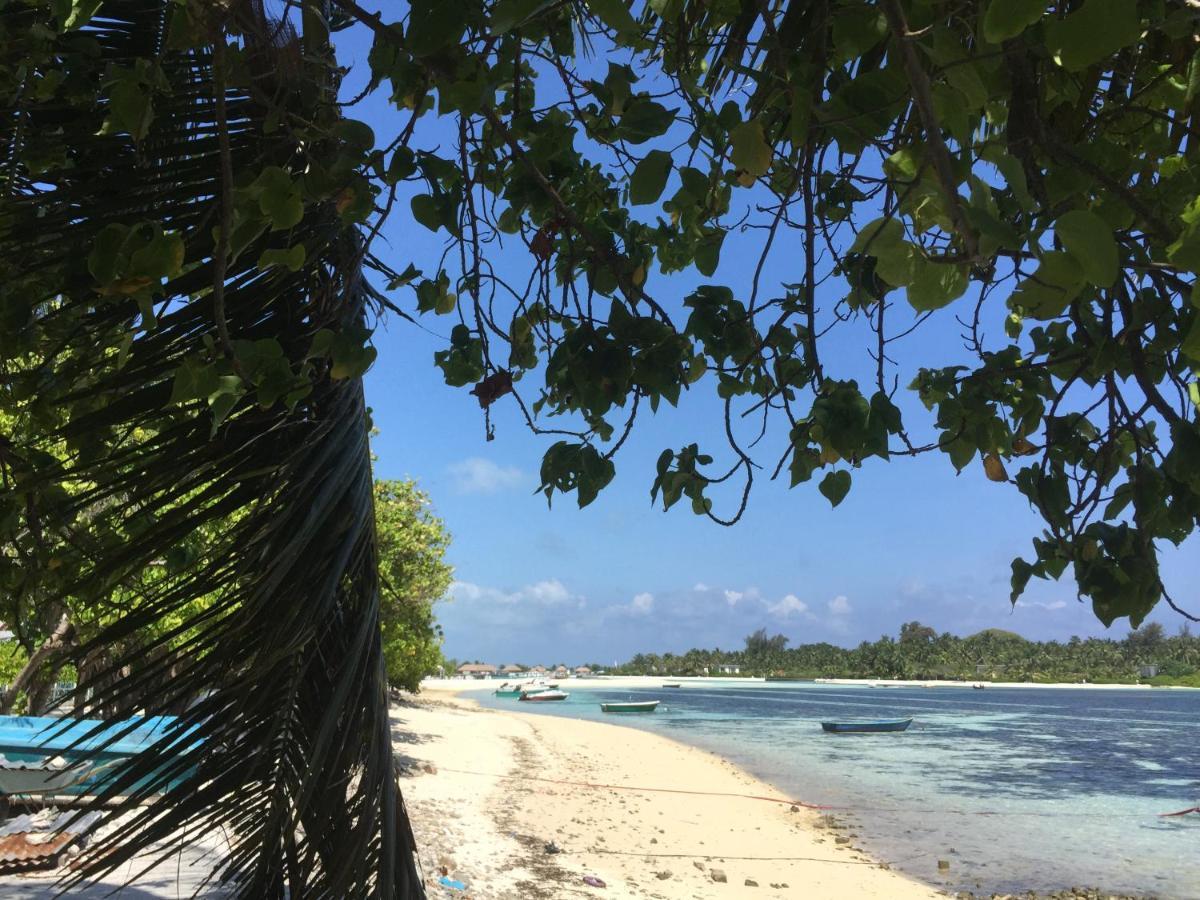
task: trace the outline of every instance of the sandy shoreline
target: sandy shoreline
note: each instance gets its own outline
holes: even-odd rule
[[[840,686],[926,688],[935,689],[972,689],[975,684],[982,683],[988,688],[1013,688],[1035,690],[1051,689],[1093,691],[1200,691],[1200,688],[1174,685],[1166,686],[1137,684],[1093,683],[1053,683],[876,679],[825,678],[810,681],[783,681],[769,682],[760,677],[672,676],[641,676],[620,675],[600,677],[570,678],[559,682],[564,690],[595,688],[606,689],[625,687],[660,688],[665,681],[678,682],[684,689],[688,687],[754,685],[772,684],[779,685],[811,683]],[[423,690],[457,693],[495,689],[504,679],[477,680],[458,677],[428,679],[422,683]]]
[[[450,691],[435,687],[393,710],[393,732],[407,774],[402,784],[433,896],[534,900],[578,897],[647,898],[666,900],[718,897],[892,898],[899,900],[945,896],[939,891],[883,866],[855,848],[852,833],[835,827],[818,812],[790,806],[780,792],[719,757],[648,732],[601,723],[483,709]],[[441,866],[468,890],[456,891],[438,886]],[[603,880],[603,889],[586,885],[584,875]],[[546,853],[549,841],[562,852]]]

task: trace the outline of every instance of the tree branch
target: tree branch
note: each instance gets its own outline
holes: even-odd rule
[[[939,186],[955,229],[962,238],[972,263],[977,262],[978,252],[977,236],[964,217],[949,151],[942,137],[941,128],[934,109],[930,83],[914,48],[905,16],[898,0],[882,0],[881,5],[891,30],[897,42],[900,56],[913,92],[913,99],[926,134],[926,143]]]

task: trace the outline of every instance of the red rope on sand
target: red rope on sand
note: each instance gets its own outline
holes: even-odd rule
[[[1185,809],[1174,812],[1159,814],[1159,817],[1177,817],[1195,813],[1200,815],[1200,806],[1195,806],[1190,808]]]
[[[797,806],[815,810],[823,810],[840,809],[841,807],[819,805],[800,801],[765,796],[736,793],[632,786],[553,779],[527,775],[502,775],[439,767],[443,771],[486,777],[492,777],[501,779],[535,781],[562,785],[639,792],[651,792],[748,799]]]
[[[528,775],[506,775],[442,767],[444,771],[475,776],[511,780],[521,780],[598,789],[622,790],[635,792],[664,793],[700,796],[725,797],[763,801],[821,811],[833,810],[852,811],[856,809],[864,812],[864,808],[824,805],[795,800],[751,794],[633,786],[554,779]],[[1001,816],[1005,815],[1041,817],[1067,816],[1072,818],[1089,817],[1111,818],[1110,814],[1052,813],[1016,811],[974,811],[940,810],[948,813],[983,816]],[[1156,814],[1159,817],[1179,817],[1195,813],[1200,815],[1200,805],[1174,812]],[[889,808],[879,808],[875,811],[897,811]],[[1144,814],[1130,814],[1130,817],[1139,817]]]

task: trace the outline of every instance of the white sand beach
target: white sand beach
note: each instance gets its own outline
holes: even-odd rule
[[[643,731],[607,724],[478,708],[452,686],[427,688],[417,699],[394,709],[394,733],[408,773],[403,786],[433,896],[532,900],[583,897],[628,898],[874,898],[898,900],[944,896],[940,892],[889,869],[857,850],[849,834],[828,827],[819,812],[793,807],[783,795],[719,757]],[[455,891],[437,887],[441,867],[467,890]],[[586,885],[585,875],[603,881],[603,888]],[[551,841],[561,852],[545,851]]]

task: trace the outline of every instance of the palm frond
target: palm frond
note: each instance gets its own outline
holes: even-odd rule
[[[422,897],[411,835],[393,768],[378,625],[379,597],[365,403],[359,377],[337,377],[327,357],[306,359],[318,333],[354,334],[370,312],[359,237],[332,201],[307,203],[303,219],[284,235],[266,230],[227,263],[220,317],[213,290],[222,189],[221,133],[224,124],[235,172],[255,172],[270,164],[304,171],[308,146],[278,120],[315,121],[335,115],[320,97],[290,91],[253,58],[287,50],[245,38],[238,62],[251,68],[250,79],[224,93],[225,124],[218,117],[211,45],[177,46],[171,28],[186,7],[163,0],[107,0],[86,28],[56,33],[49,3],[3,7],[0,204],[0,378],[0,467],[6,491],[0,512],[4,582],[37,604],[51,597],[106,614],[78,653],[108,649],[110,669],[75,709],[84,718],[118,707],[154,715],[184,711],[156,744],[108,777],[95,803],[116,801],[108,817],[121,824],[91,847],[76,880],[111,871],[154,845],[168,851],[197,834],[223,827],[232,849],[213,874],[247,897]],[[289,403],[235,390],[229,410],[172,401],[178,373],[191,361],[239,367],[223,353],[218,317],[233,342],[273,340],[307,386]],[[107,226],[145,223],[183,236],[184,264],[162,284],[140,291],[99,292],[88,258]],[[156,59],[165,83],[153,89],[153,123],[141,140],[102,132],[112,104],[88,102],[98,77],[146,58]],[[256,260],[283,239],[306,250],[303,266],[259,268]],[[162,562],[186,544],[194,556],[174,569]],[[49,72],[65,73],[59,90],[38,92]]]

